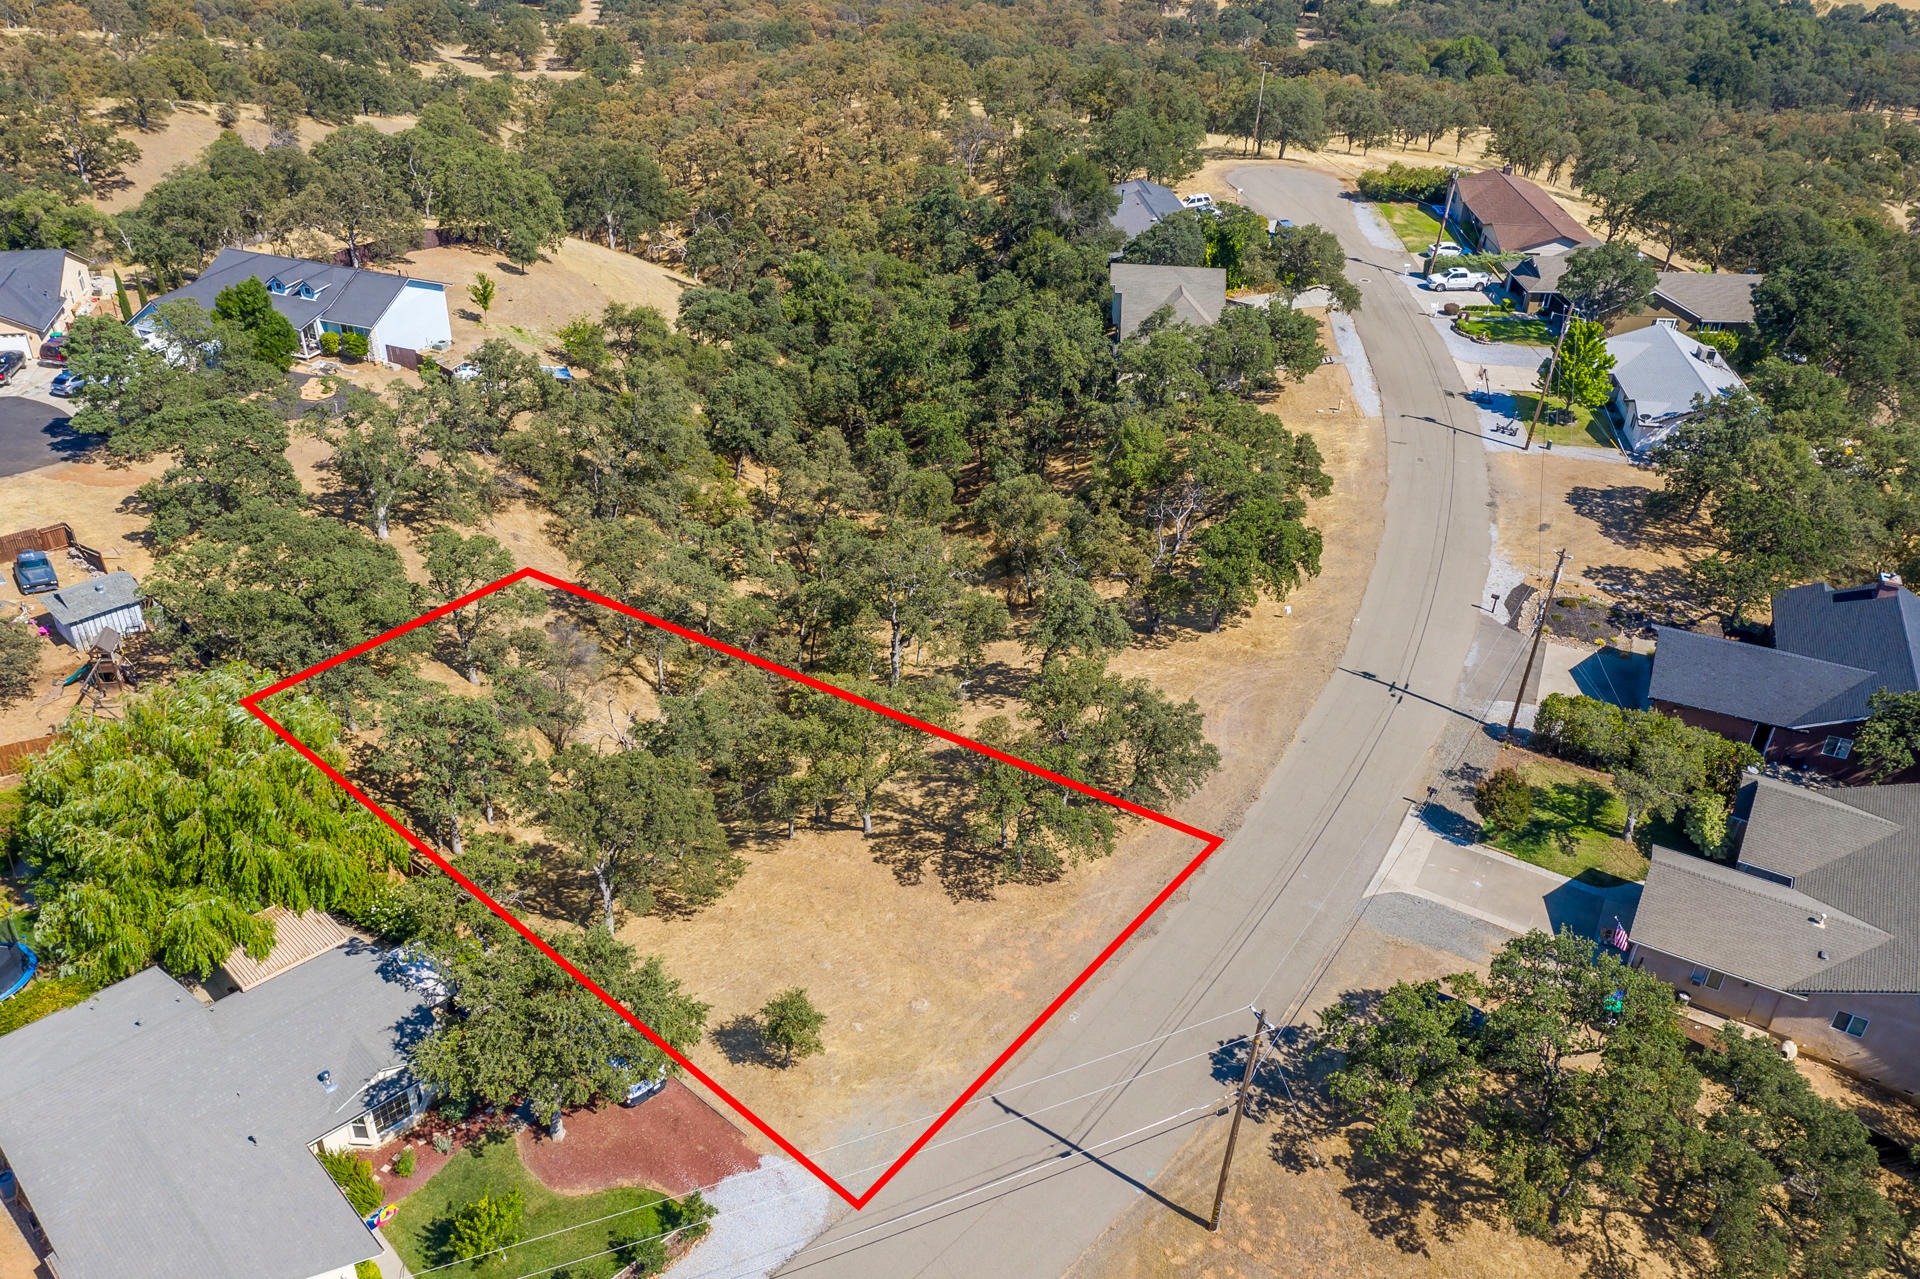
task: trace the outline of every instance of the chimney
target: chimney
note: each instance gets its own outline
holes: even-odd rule
[[[1898,594],[1904,586],[1901,577],[1894,573],[1883,572],[1879,574],[1875,590],[1875,598],[1882,598]]]

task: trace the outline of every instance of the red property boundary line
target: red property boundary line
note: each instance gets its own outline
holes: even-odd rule
[[[978,742],[651,615],[539,570],[526,567],[240,700],[246,709],[394,832],[719,1097],[855,1209],[863,1208],[996,1074],[1091,977],[1144,924],[1219,847],[1223,838],[1042,768]],[[692,642],[869,710],[1202,841],[1201,850],[862,1194],[855,1195],[685,1056],[671,1046],[532,931],[261,708],[262,701],[402,635],[432,623],[478,599],[524,580],[533,580],[659,628]]]

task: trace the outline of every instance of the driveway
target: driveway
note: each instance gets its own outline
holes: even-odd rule
[[[63,402],[45,395],[54,371],[29,364],[0,393],[0,478],[75,459],[98,443],[98,438],[76,435],[69,427],[70,408]]]

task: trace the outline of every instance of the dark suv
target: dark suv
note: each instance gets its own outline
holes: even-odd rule
[[[16,350],[0,350],[0,385],[10,381],[26,363],[26,355]]]

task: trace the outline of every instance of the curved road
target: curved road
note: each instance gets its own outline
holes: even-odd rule
[[[994,1087],[994,1095],[965,1111],[862,1212],[848,1214],[777,1272],[795,1279],[1059,1276],[1135,1197],[1199,1125],[1213,1124],[1224,1088],[1211,1072],[1207,1050],[1252,1029],[1247,1005],[1257,1002],[1277,1020],[1290,1014],[1342,938],[1425,771],[1427,757],[1443,731],[1481,613],[1477,608],[1488,567],[1490,517],[1484,448],[1455,364],[1409,290],[1392,276],[1407,256],[1369,243],[1335,180],[1279,164],[1249,164],[1230,175],[1253,209],[1336,230],[1365,301],[1355,320],[1379,385],[1388,443],[1387,517],[1378,557],[1343,660],[1240,828],[1155,923]],[[1206,1205],[1167,1205],[1170,1215]]]

